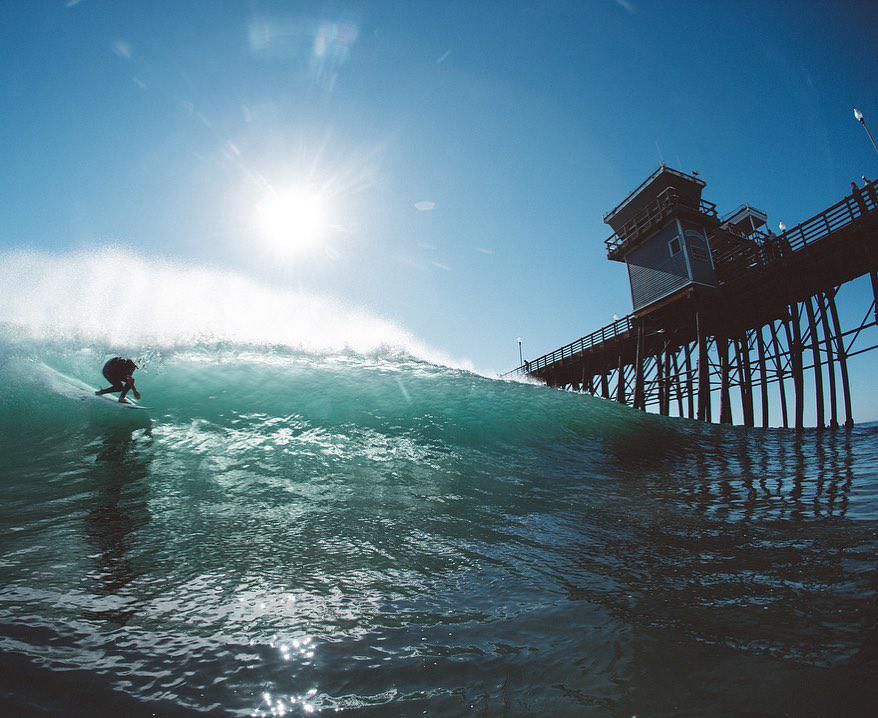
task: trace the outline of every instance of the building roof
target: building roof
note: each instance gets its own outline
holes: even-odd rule
[[[618,231],[637,214],[657,199],[659,194],[671,187],[675,189],[683,202],[697,208],[701,198],[701,192],[707,183],[697,177],[668,167],[663,164],[648,177],[633,191],[614,208],[604,216],[604,222],[612,227],[614,231]]]
[[[743,204],[723,217],[721,221],[724,226],[730,226],[747,234],[765,225],[767,221],[767,217],[766,213],[747,204]]]

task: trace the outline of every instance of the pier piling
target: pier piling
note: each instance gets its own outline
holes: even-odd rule
[[[830,330],[829,321],[827,314],[827,302],[825,293],[820,292],[815,296],[818,303],[825,345],[825,349],[827,362],[830,405],[830,429],[838,429],[837,405],[836,382],[832,341],[832,334]]]
[[[729,356],[729,340],[725,337],[717,337],[716,341],[720,365],[720,423],[733,424],[730,399],[730,379]]]
[[[755,329],[757,353],[757,358],[760,382],[761,416],[763,428],[768,428],[770,424],[768,386],[768,378],[765,357],[765,346],[763,336],[763,327],[761,326]]]
[[[824,402],[821,359],[817,326],[811,300],[811,298],[806,298],[804,302],[807,316],[812,352],[813,370],[815,390],[816,406],[816,428],[820,430],[824,429]]]

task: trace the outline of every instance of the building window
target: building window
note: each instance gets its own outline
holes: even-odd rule
[[[669,252],[672,257],[677,255],[681,249],[680,241],[678,237],[673,237],[668,243]]]
[[[686,232],[686,235],[690,259],[701,261],[706,263],[710,261],[707,251],[707,245],[706,241],[702,235],[691,230]]]
[[[704,262],[709,262],[709,258],[703,246],[700,242],[696,243],[690,240],[689,245],[689,254],[691,258]]]

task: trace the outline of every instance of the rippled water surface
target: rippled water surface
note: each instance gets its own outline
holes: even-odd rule
[[[148,415],[82,401],[58,385],[58,373],[96,385],[104,355],[92,347],[6,348],[0,376],[0,702],[8,713],[301,715],[340,711],[353,715],[837,715],[874,709],[878,668],[878,428],[798,436],[780,431],[726,429],[642,415],[610,402],[490,379],[401,357],[312,356],[277,350],[198,346],[151,358],[139,379]]]

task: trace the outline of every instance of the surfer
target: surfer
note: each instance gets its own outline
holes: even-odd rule
[[[136,399],[140,400],[140,394],[134,385],[133,373],[138,367],[132,360],[119,357],[114,357],[105,363],[102,371],[103,375],[113,386],[94,392],[98,396],[110,393],[120,392],[119,403],[131,403],[124,399],[129,390],[133,392]]]

